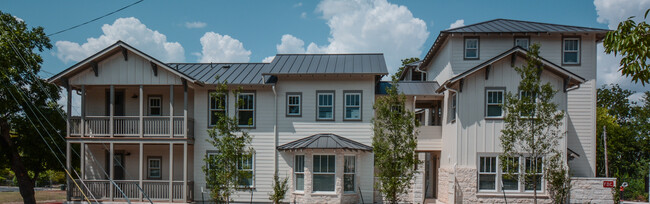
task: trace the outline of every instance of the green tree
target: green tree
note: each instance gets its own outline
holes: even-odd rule
[[[280,204],[281,202],[285,197],[286,193],[288,190],[288,177],[281,179],[279,177],[276,173],[273,178],[273,180],[272,187],[273,191],[269,193],[269,199],[275,204]]]
[[[607,34],[603,41],[604,48],[606,53],[620,54],[622,57],[620,64],[621,68],[619,69],[623,75],[630,77],[636,83],[640,82],[645,86],[646,83],[650,82],[650,65],[646,63],[650,58],[650,25],[643,21],[637,23],[633,20],[634,16],[633,16],[620,23],[615,31],[612,31]],[[647,18],[650,8],[645,13],[644,20]]]
[[[523,66],[514,68],[521,78],[518,88],[519,92],[514,94],[508,91],[503,108],[507,114],[504,118],[505,125],[500,140],[504,152],[500,156],[501,165],[502,169],[507,169],[505,177],[519,180],[524,179],[525,188],[532,188],[534,195],[534,202],[537,203],[537,191],[540,180],[542,167],[548,168],[556,165],[549,165],[551,161],[559,162],[550,158],[561,153],[556,150],[563,135],[561,128],[564,112],[559,110],[557,104],[553,102],[556,91],[550,83],[542,84],[541,77],[543,67],[539,57],[539,44],[532,44],[526,58],[527,63]],[[524,169],[518,178],[514,178],[515,174],[520,169]],[[511,158],[526,157],[522,166],[518,159]]]
[[[406,58],[401,60],[401,65],[398,69],[398,71],[393,75],[399,78],[404,70],[407,64],[408,64],[419,61],[421,60],[417,57],[412,57],[410,58]]]
[[[35,203],[33,187],[41,172],[50,169],[62,169],[61,164],[57,162],[54,154],[47,153],[49,149],[46,145],[64,147],[63,140],[48,138],[44,141],[40,134],[46,132],[57,134],[65,133],[65,122],[57,112],[62,111],[60,106],[55,103],[59,98],[59,92],[57,87],[49,84],[36,76],[41,67],[42,59],[35,51],[42,52],[52,46],[42,27],[28,28],[24,21],[18,21],[11,14],[0,12],[0,147],[0,168],[8,167],[15,173],[15,177],[20,188],[20,193],[25,203]],[[41,121],[49,120],[55,128],[53,128],[47,124],[37,123]]]
[[[254,150],[250,145],[252,138],[247,131],[243,131],[239,126],[237,117],[232,117],[228,116],[223,112],[216,115],[217,120],[216,124],[212,129],[208,130],[209,139],[206,140],[215,147],[219,151],[215,154],[204,156],[205,165],[201,168],[206,176],[207,187],[210,189],[210,194],[215,202],[224,202],[229,203],[231,200],[231,195],[242,186],[241,184],[245,182],[253,176],[241,168],[247,165],[251,165],[251,163],[244,162],[253,156]],[[225,108],[225,101],[228,90],[227,82],[217,84],[215,92],[210,93],[210,97],[217,100],[216,104],[221,108]],[[233,95],[237,96],[240,91],[238,88],[232,91]],[[238,100],[237,105],[242,104],[242,100]]]
[[[405,95],[398,93],[397,84],[398,78],[394,75],[391,86],[387,87],[387,96],[382,96],[377,98],[373,107],[375,111],[375,115],[372,120],[374,133],[372,142],[375,159],[376,177],[379,179],[375,185],[389,203],[399,203],[400,195],[406,193],[414,176],[415,172],[414,165],[420,164],[415,151],[417,143],[417,132],[415,128],[417,125],[412,111],[406,109],[405,104],[406,99]]]

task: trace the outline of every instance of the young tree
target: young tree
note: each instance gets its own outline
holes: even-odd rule
[[[603,42],[606,54],[614,53],[615,55],[620,53],[623,57],[620,62],[620,70],[623,75],[632,77],[632,80],[637,83],[640,82],[645,86],[646,83],[650,82],[650,64],[646,64],[650,58],[650,36],[650,24],[648,24],[644,21],[638,23],[633,20],[634,16],[633,16],[618,24],[617,30],[608,33],[604,39]],[[644,20],[647,18],[650,8],[645,13]]]
[[[543,167],[550,168],[549,162],[558,161],[549,159],[556,154],[561,154],[558,150],[559,140],[564,136],[560,128],[565,113],[558,110],[558,105],[553,102],[556,91],[550,83],[542,84],[541,75],[543,67],[539,57],[539,44],[532,44],[527,55],[527,63],[521,67],[514,67],[521,78],[518,88],[519,92],[514,94],[510,92],[506,93],[504,108],[506,115],[504,119],[505,125],[500,138],[503,152],[500,156],[501,166],[506,172],[506,179],[524,179],[525,188],[534,190],[534,202],[537,203],[537,192],[542,177],[541,173]],[[521,174],[515,175],[519,170],[524,170]],[[519,158],[524,158],[521,164]]]
[[[60,106],[55,104],[59,97],[59,91],[56,86],[49,84],[37,77],[42,59],[35,51],[41,52],[52,47],[42,27],[28,28],[26,22],[17,20],[12,14],[0,12],[0,168],[8,167],[15,173],[15,177],[20,188],[20,193],[25,203],[35,203],[34,192],[34,184],[40,173],[48,169],[62,169],[55,156],[58,152],[51,154],[46,144],[62,147],[64,143],[58,138],[41,137],[41,133],[47,132],[55,134],[64,133],[65,127],[65,121],[60,118],[57,112],[62,111]],[[46,123],[37,123],[46,120],[51,121],[53,128]]]
[[[253,164],[245,161],[251,161],[254,150],[250,145],[252,138],[247,131],[243,131],[238,124],[239,122],[237,117],[230,117],[224,112],[217,112],[215,116],[210,116],[218,120],[212,129],[208,130],[209,136],[208,142],[214,146],[218,151],[216,154],[206,155],[204,159],[205,163],[202,169],[206,176],[207,186],[214,201],[220,203],[229,203],[233,193],[250,179],[252,175],[241,169]],[[211,98],[215,99],[215,105],[221,109],[225,109],[225,102],[228,91],[228,87],[225,82],[217,85],[216,92],[209,93]],[[233,95],[237,96],[240,90],[232,90]],[[238,99],[237,106],[243,103]]]
[[[393,76],[392,85],[386,88],[388,95],[377,98],[373,107],[375,111],[375,115],[372,120],[374,133],[372,142],[375,159],[376,177],[378,177],[378,181],[375,185],[389,203],[397,203],[400,199],[400,195],[406,193],[410,185],[415,173],[414,166],[420,162],[417,158],[415,151],[417,143],[417,132],[415,128],[417,124],[414,117],[414,113],[405,107],[406,96],[402,94],[399,94],[397,88],[397,77]]]
[[[286,177],[282,179],[281,180],[277,174],[273,176],[273,183],[272,185],[273,191],[269,193],[269,199],[275,204],[280,204],[281,202],[285,197],[286,193],[288,190],[288,177]]]
[[[401,74],[406,66],[407,65],[414,62],[420,61],[421,60],[417,57],[413,57],[409,58],[406,58],[401,60],[401,67],[399,67],[397,72],[393,75],[399,78]]]

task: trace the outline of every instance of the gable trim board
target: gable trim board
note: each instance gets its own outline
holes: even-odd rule
[[[482,69],[488,68],[492,64],[509,56],[515,57],[519,56],[525,58],[528,53],[528,51],[521,47],[517,46],[511,49],[488,60],[462,73],[457,75],[443,83],[436,91],[436,92],[440,93],[447,89],[446,87],[450,86],[458,82],[462,82],[462,80],[468,76],[477,72]],[[557,75],[564,76],[563,78],[568,78],[567,88],[578,85],[587,81],[582,77],[571,72],[547,60],[540,56],[540,60],[546,69]]]

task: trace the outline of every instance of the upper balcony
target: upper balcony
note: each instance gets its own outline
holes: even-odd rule
[[[416,100],[415,107],[415,119],[420,122],[420,126],[416,128],[419,132],[417,150],[442,150],[442,105],[442,100]]]

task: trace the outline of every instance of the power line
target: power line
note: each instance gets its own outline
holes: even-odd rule
[[[132,6],[137,4],[143,1],[144,0],[140,0],[138,1],[133,3],[119,9],[106,14],[91,20],[85,22],[71,27],[54,33],[47,35],[48,37],[51,36],[68,31],[76,28],[82,26],[100,19],[118,12]]]

